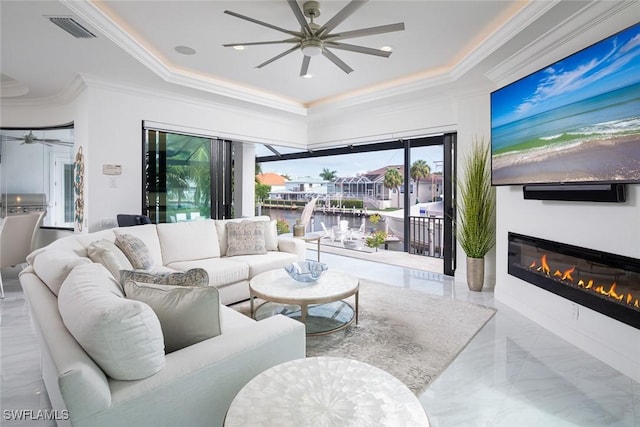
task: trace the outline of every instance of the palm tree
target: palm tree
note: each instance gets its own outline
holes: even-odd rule
[[[383,184],[386,188],[391,189],[397,189],[401,185],[402,185],[404,181],[403,177],[397,169],[393,168],[388,168],[385,173]],[[398,192],[398,207],[400,207],[400,198]]]
[[[423,160],[417,160],[410,166],[410,175],[412,179],[416,182],[416,198],[419,202],[419,182],[421,178],[427,178],[431,172],[428,164]],[[433,199],[433,193],[432,196]]]
[[[332,182],[336,180],[337,176],[337,171],[332,171],[328,168],[324,168],[322,172],[318,175],[324,180]]]

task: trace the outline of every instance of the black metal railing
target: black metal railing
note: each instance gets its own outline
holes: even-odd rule
[[[443,248],[444,236],[444,218],[440,217],[414,216],[409,217],[410,227],[409,253],[441,258],[444,256]]]

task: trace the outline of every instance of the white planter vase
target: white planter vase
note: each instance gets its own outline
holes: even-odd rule
[[[466,257],[466,266],[467,282],[468,286],[471,291],[481,292],[484,284],[484,258],[476,258]]]

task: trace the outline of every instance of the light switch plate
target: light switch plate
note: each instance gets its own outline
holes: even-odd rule
[[[103,167],[103,174],[108,175],[120,175],[122,172],[122,166],[120,165],[108,164],[104,164]]]

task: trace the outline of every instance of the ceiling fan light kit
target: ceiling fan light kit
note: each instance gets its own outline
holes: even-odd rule
[[[321,54],[324,47],[323,42],[319,39],[309,39],[301,42],[301,49],[302,53],[306,56],[312,57],[317,56]]]
[[[308,1],[304,3],[301,9],[296,0],[286,0],[300,26],[300,31],[289,30],[246,16],[227,10],[223,13],[293,36],[283,40],[224,44],[224,47],[236,48],[252,45],[285,44],[294,44],[291,48],[260,64],[255,68],[261,68],[297,50],[301,51],[303,55],[303,60],[300,72],[301,77],[311,76],[308,72],[311,58],[322,55],[348,74],[354,70],[332,52],[329,48],[389,58],[391,50],[369,48],[340,42],[340,40],[405,30],[404,23],[391,24],[337,33],[331,32],[358,9],[364,5],[368,0],[352,0],[341,10],[322,26],[313,21],[321,15],[319,1]]]

